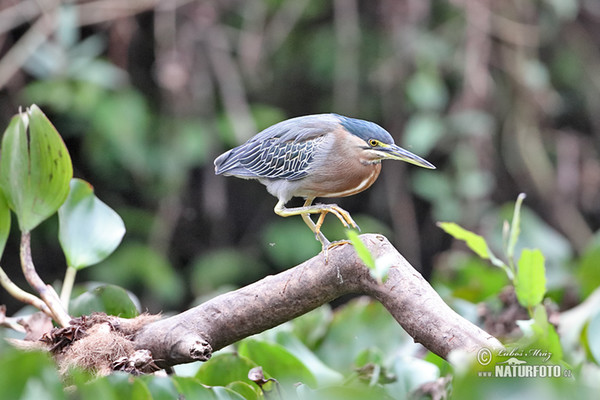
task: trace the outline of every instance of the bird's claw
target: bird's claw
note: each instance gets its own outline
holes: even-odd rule
[[[325,207],[321,210],[319,218],[315,226],[315,232],[318,236],[320,233],[320,229],[324,221],[324,219],[327,213],[331,213],[335,215],[342,223],[346,228],[352,227],[360,231],[359,227],[348,212],[335,204],[321,206]]]

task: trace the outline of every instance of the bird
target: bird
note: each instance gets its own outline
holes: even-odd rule
[[[244,143],[218,156],[214,162],[216,174],[246,179],[257,180],[264,185],[269,193],[278,199],[273,212],[283,217],[300,215],[322,245],[324,252],[332,243],[322,234],[321,229],[325,216],[330,213],[336,216],[346,228],[358,226],[347,211],[335,204],[312,204],[316,198],[334,198],[350,196],[368,189],[378,178],[383,160],[401,160],[424,168],[435,169],[433,164],[395,144],[391,134],[376,123],[332,113],[300,116],[282,121],[263,130]],[[305,198],[304,206],[291,208],[285,206],[294,197]],[[312,221],[311,214],[319,214],[317,222]]]

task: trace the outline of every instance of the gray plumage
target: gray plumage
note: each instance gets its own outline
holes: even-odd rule
[[[372,137],[385,143],[394,144],[393,139],[389,133],[375,123],[346,117],[335,114],[319,114],[293,118],[278,123],[262,131],[243,144],[219,156],[215,161],[215,173],[249,179],[255,178],[284,179],[290,181],[300,179],[306,176],[314,160],[315,153],[320,146],[324,145],[324,135],[336,129],[342,128],[366,141]]]
[[[323,114],[298,117],[283,121],[263,130],[245,143],[219,156],[215,161],[215,173],[219,174],[235,176],[248,179],[261,179],[259,178],[294,180],[300,179],[306,176],[314,159],[314,155],[319,146],[323,144],[324,135],[341,126],[340,122],[335,114]]]

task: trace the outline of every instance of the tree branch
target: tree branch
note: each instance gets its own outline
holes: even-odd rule
[[[295,267],[274,276],[270,276],[238,290],[221,295],[183,313],[145,325],[138,331],[133,340],[137,349],[150,349],[158,365],[164,367],[187,362],[208,360],[213,352],[244,338],[271,328],[292,319],[348,293],[366,294],[380,301],[409,334],[418,342],[445,359],[452,350],[459,349],[473,352],[482,347],[497,348],[502,346],[499,341],[453,311],[424,279],[398,252],[384,236],[366,233],[361,238],[375,259],[384,256],[391,262],[388,280],[382,285],[376,284],[350,244],[343,244],[330,249],[327,263],[321,254]]]

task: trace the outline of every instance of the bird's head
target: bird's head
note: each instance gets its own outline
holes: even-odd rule
[[[387,159],[404,161],[418,166],[430,169],[435,169],[436,167],[428,161],[395,144],[391,135],[384,129],[378,125],[372,122],[336,115],[339,119],[341,124],[349,133],[362,139],[366,143],[360,149],[363,153],[364,158],[373,162],[377,162]]]

